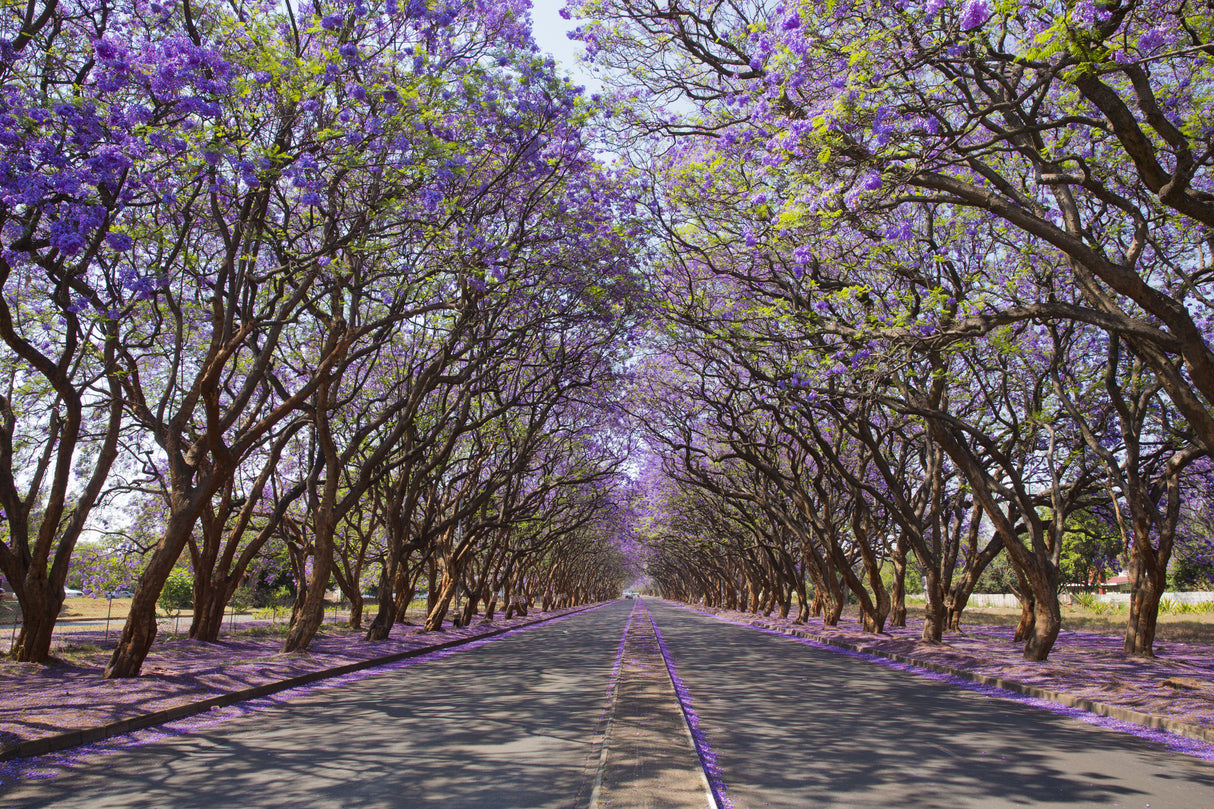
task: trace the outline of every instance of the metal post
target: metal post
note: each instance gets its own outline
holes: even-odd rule
[[[112,612],[112,606],[113,594],[111,593],[107,595],[107,616],[104,643],[108,643],[108,638],[110,630],[110,623]]]

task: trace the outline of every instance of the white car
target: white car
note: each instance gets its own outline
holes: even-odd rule
[[[64,594],[65,598],[70,598],[81,597],[84,595],[83,591],[71,588],[64,588]]]

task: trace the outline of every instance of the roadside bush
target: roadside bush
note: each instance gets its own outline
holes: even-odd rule
[[[170,575],[163,588],[157,604],[165,615],[170,615],[192,606],[193,586],[193,578],[191,573],[183,569],[175,569]]]
[[[1118,611],[1118,605],[1100,600],[1097,594],[1089,592],[1080,592],[1073,594],[1072,605],[1082,610],[1099,615],[1107,615]]]

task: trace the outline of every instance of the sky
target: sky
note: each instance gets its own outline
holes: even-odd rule
[[[583,50],[582,44],[568,40],[566,33],[577,26],[579,22],[575,19],[567,21],[559,16],[559,11],[565,4],[565,0],[532,0],[533,32],[535,39],[541,50],[552,55],[560,65],[562,71],[571,75],[575,83],[597,90],[601,85],[578,67],[578,56]]]

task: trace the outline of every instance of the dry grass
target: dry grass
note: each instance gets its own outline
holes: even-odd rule
[[[131,598],[116,598],[110,603],[108,599],[100,598],[78,597],[66,599],[59,619],[97,619],[104,620],[109,613],[113,619],[124,618],[130,609]],[[17,602],[11,595],[7,595],[0,603],[0,623],[11,623],[13,618],[19,614]]]
[[[1214,644],[1214,613],[1193,613],[1181,615],[1164,614],[1159,615],[1156,638],[1160,642]],[[1128,616],[1126,612],[1118,612],[1099,614],[1072,607],[1063,607],[1063,630],[1082,631],[1117,636],[1124,633]],[[979,608],[970,607],[963,614],[962,626],[969,624],[996,626],[1016,626],[1021,612],[1017,609]]]

